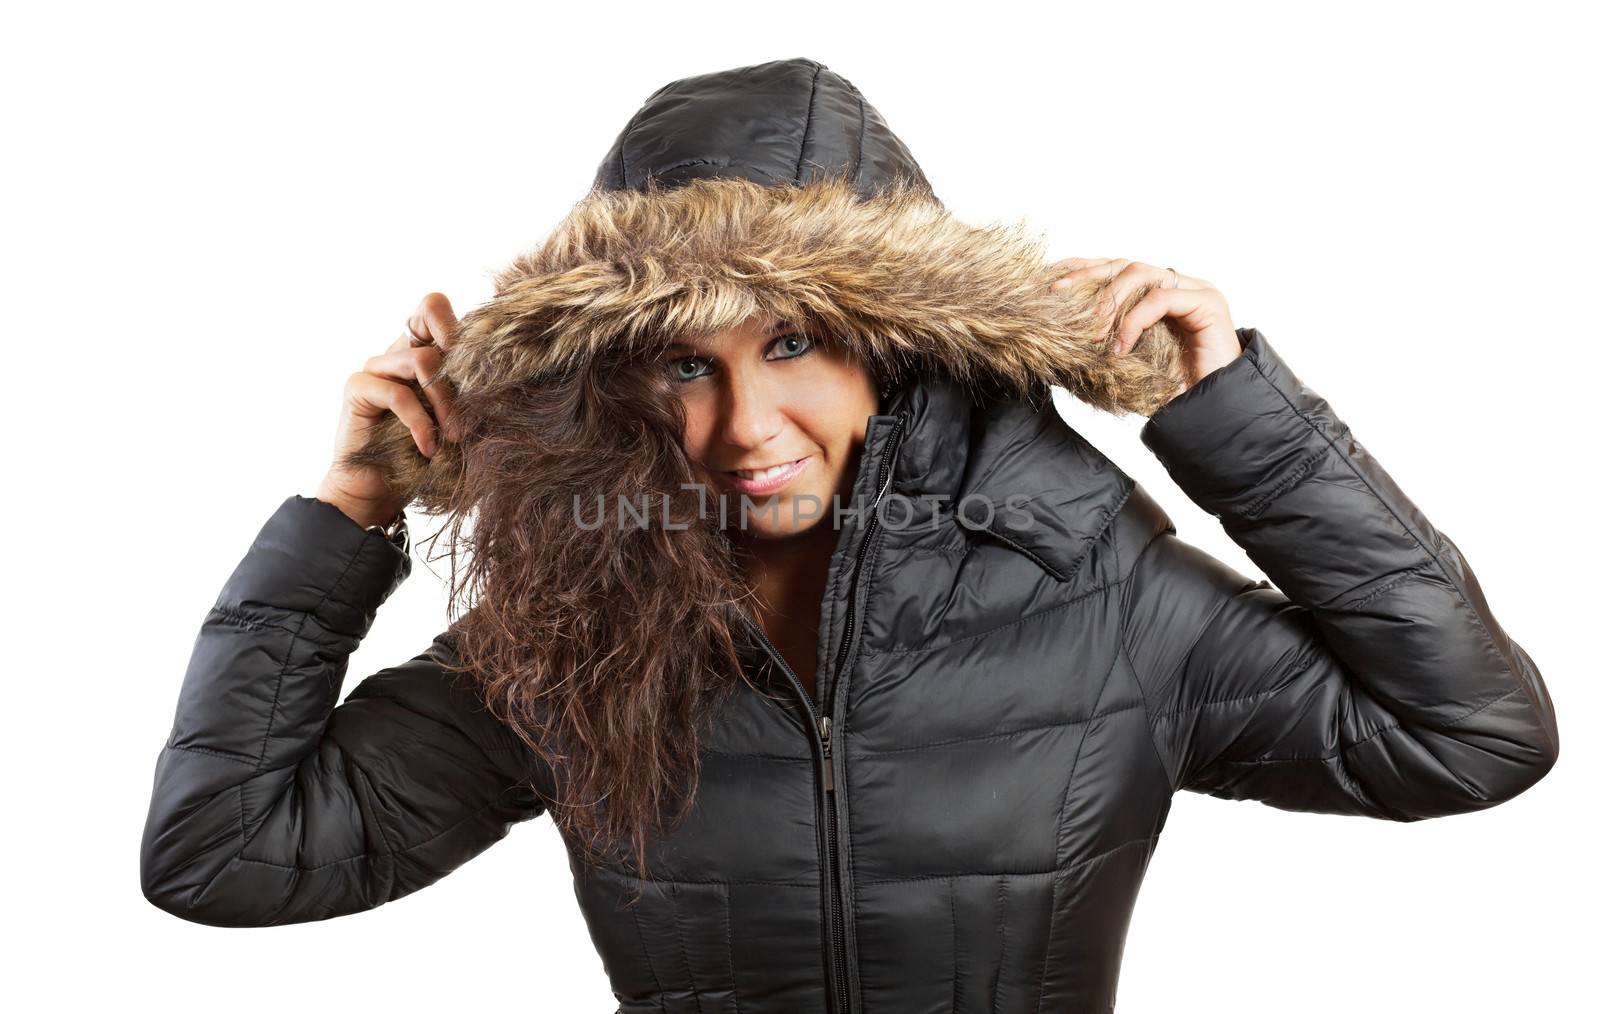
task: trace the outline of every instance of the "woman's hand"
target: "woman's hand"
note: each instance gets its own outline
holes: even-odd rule
[[[1182,393],[1208,374],[1239,357],[1242,352],[1225,298],[1206,280],[1177,274],[1171,269],[1118,258],[1070,258],[1062,262],[1068,267],[1067,273],[1049,286],[1053,292],[1087,280],[1100,280],[1104,285],[1098,310],[1111,321],[1125,300],[1138,290],[1154,285],[1126,312],[1115,337],[1114,355],[1126,355],[1146,329],[1163,319],[1184,345],[1182,364],[1187,378]]]
[[[442,361],[441,351],[451,347],[458,323],[446,296],[430,292],[409,319],[406,331],[382,354],[367,360],[362,370],[347,378],[335,444],[335,463],[322,480],[315,497],[336,506],[362,526],[389,523],[406,505],[372,467],[348,471],[337,466],[344,455],[362,446],[371,431],[387,412],[392,411],[408,426],[421,453],[430,457],[438,450],[440,436],[435,418],[449,440],[459,439],[452,418],[448,383],[433,383]],[[417,393],[407,382],[417,381],[433,410],[431,417]]]

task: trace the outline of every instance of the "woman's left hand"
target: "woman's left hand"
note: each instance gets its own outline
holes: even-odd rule
[[[1211,372],[1238,358],[1243,353],[1224,297],[1210,282],[1146,263],[1115,258],[1071,258],[1062,262],[1069,271],[1049,286],[1053,292],[1090,279],[1106,280],[1098,310],[1109,318],[1134,291],[1154,285],[1125,315],[1110,354],[1124,355],[1131,350],[1145,330],[1163,318],[1184,346],[1182,364],[1186,376],[1185,391]]]

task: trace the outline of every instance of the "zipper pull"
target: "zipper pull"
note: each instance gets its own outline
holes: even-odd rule
[[[820,719],[819,730],[822,744],[823,762],[823,785],[825,792],[834,792],[834,785],[831,760],[831,717],[824,716]]]

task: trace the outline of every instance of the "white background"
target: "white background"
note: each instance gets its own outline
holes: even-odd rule
[[[312,494],[328,460],[343,379],[392,341],[423,294],[439,289],[464,310],[489,296],[489,271],[542,237],[581,194],[613,139],[645,96],[669,79],[798,55],[818,59],[855,83],[912,149],[945,203],[966,222],[1027,220],[1060,256],[1122,256],[1176,267],[1219,285],[1238,325],[1258,327],[1470,560],[1500,621],[1542,668],[1561,720],[1562,755],[1551,776],[1501,808],[1410,825],[1282,811],[1181,793],[1148,873],[1127,941],[1118,1012],[1583,1011],[1593,1001],[1595,733],[1594,401],[1597,280],[1592,25],[1576,5],[1167,5],[1129,5],[548,4],[504,6],[11,5],[4,16],[4,264],[9,420],[7,635],[15,653],[5,686],[7,997],[13,1010],[144,1003],[169,1011],[500,1009],[603,1013],[615,1006],[575,902],[561,839],[541,817],[429,889],[360,916],[253,931],[186,924],[143,900],[136,857],[154,767],[199,622],[260,525],[288,494]],[[1183,536],[1256,577],[1252,563],[1173,484],[1136,438],[1141,417],[1098,414],[1060,392],[1062,413],[1163,503]],[[420,564],[353,659],[348,682],[417,653],[443,625],[445,581]]]

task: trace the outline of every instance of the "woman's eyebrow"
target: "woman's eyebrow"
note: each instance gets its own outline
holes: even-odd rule
[[[769,339],[800,330],[790,321],[779,321],[764,330],[762,336]],[[683,341],[673,341],[665,347],[667,351],[682,350],[697,354],[701,354],[695,346]]]

